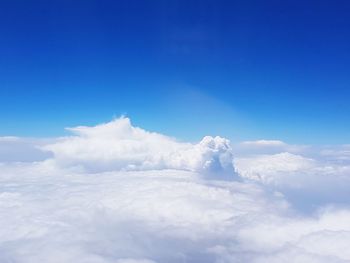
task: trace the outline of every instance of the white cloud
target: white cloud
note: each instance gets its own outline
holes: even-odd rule
[[[339,162],[350,162],[350,145],[341,145],[339,146],[334,147],[329,147],[329,146],[324,149],[323,148],[320,152],[320,155],[329,159],[335,160]]]
[[[172,138],[133,127],[128,119],[124,118],[93,127],[78,127],[70,130],[75,134],[46,143],[40,140],[17,140],[27,143],[30,149],[40,146],[54,153],[45,160],[35,158],[31,161],[19,162],[23,157],[0,161],[0,256],[0,262],[33,263],[41,262],[54,263],[78,262],[85,263],[168,263],[187,262],[191,263],[280,262],[350,262],[349,246],[350,242],[350,210],[348,196],[350,168],[344,161],[339,162],[334,159],[326,161],[316,155],[312,157],[299,153],[283,152],[268,154],[251,153],[236,157],[234,162],[240,175],[249,180],[207,180],[208,174],[214,179],[227,178],[227,173],[234,179],[232,150],[228,141],[219,137],[206,137],[198,144],[179,142]],[[315,203],[313,199],[321,199],[317,207],[307,213],[299,209],[296,199],[289,198],[293,187],[301,203]],[[7,141],[9,150],[14,142]],[[20,152],[20,143],[16,146]]]
[[[272,146],[272,147],[279,146],[284,146],[287,144],[282,141],[278,140],[257,140],[255,141],[246,141],[242,142],[242,145],[251,146],[261,147]]]
[[[306,187],[316,188],[324,184],[333,184],[341,181],[344,183],[348,183],[350,179],[350,164],[338,161],[342,159],[340,158],[324,160],[325,159],[316,159],[290,153],[286,152],[275,154],[259,154],[235,158],[234,162],[237,171],[242,177],[262,182],[267,184],[295,186],[299,188]]]
[[[237,158],[235,162],[238,171],[241,176],[251,179],[257,179],[267,183],[271,182],[275,182],[281,177],[290,176],[291,173],[304,172],[310,169],[315,167],[315,161],[311,159],[306,158],[302,156],[293,154],[286,152],[281,153],[268,155],[260,155],[243,158]]]
[[[259,154],[275,154],[283,152],[287,152],[295,154],[305,153],[305,151],[309,149],[309,146],[305,145],[294,145],[278,140],[258,140],[254,141],[245,141],[235,145],[235,153],[239,154],[240,155],[251,155],[252,153]]]
[[[172,138],[156,133],[148,132],[140,128],[132,126],[128,118],[120,118],[108,123],[92,127],[83,126],[69,129],[75,135],[59,139],[56,143],[44,146],[43,149],[53,152],[55,161],[61,166],[79,167],[86,171],[137,170],[172,169],[195,171],[205,174],[211,174],[224,175],[228,177],[234,176],[233,157],[229,141],[223,138],[207,136],[197,144],[179,142]]]
[[[285,258],[289,262],[304,262],[300,259],[312,259],[316,262],[345,262],[350,259],[347,250],[340,249],[350,243],[349,230],[350,210],[327,210],[314,217],[295,215],[281,195],[267,192],[261,187],[250,183],[206,180],[199,179],[196,173],[175,170],[126,172],[114,172],[87,174],[77,174],[62,170],[58,173],[48,168],[48,164],[38,164],[32,168],[28,165],[24,168],[19,166],[7,168],[8,177],[1,177],[0,212],[0,258],[1,262],[33,263],[38,262],[91,262],[95,263],[124,262],[242,262],[277,262]],[[332,241],[338,241],[340,248],[332,246]]]
[[[347,198],[350,185],[350,164],[336,158],[328,159],[321,158],[316,155],[312,158],[286,152],[274,154],[261,154],[245,155],[242,157],[236,157],[234,162],[238,174],[244,178],[258,182],[263,184],[267,187],[283,193],[288,200],[293,203],[293,206],[305,212],[309,212],[320,206],[324,205],[337,203],[344,204],[350,204],[350,200]]]

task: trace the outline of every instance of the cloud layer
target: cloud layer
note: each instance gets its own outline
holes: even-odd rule
[[[341,263],[350,262],[350,214],[348,193],[350,168],[347,158],[347,146],[325,148],[321,150],[292,146],[275,140],[272,144],[267,141],[244,144],[245,150],[233,157],[235,150],[226,139],[218,137],[206,137],[197,144],[181,142],[163,135],[146,131],[132,126],[126,117],[93,127],[79,127],[71,129],[73,135],[48,141],[7,137],[0,140],[0,149],[11,149],[12,144],[21,155],[0,159],[0,263],[35,263],[39,262],[56,263],[74,262],[89,263],[164,263],[187,262],[191,263],[280,262],[328,262]],[[299,206],[306,203],[316,205],[306,213]],[[44,149],[46,153],[36,154],[38,149]],[[23,157],[26,152],[33,157],[27,159]]]
[[[128,118],[120,118],[108,123],[92,127],[83,126],[69,129],[75,136],[65,137],[50,145],[46,145],[43,149],[50,151],[54,154],[54,160],[61,166],[77,167],[89,172],[120,170],[126,171],[135,170],[148,170],[171,169],[194,171],[204,174],[214,174],[222,176],[234,176],[233,157],[230,143],[226,138],[206,136],[197,144],[179,142],[172,138],[156,133],[148,132],[140,128],[132,126]]]

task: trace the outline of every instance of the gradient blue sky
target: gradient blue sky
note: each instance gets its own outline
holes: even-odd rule
[[[304,143],[325,144],[350,142],[350,1],[211,1],[203,0],[163,1],[48,0],[2,0],[0,11],[0,135],[35,136],[56,136],[64,133],[63,127],[95,124],[123,114],[128,115],[135,124],[149,130],[154,130],[184,139],[196,140],[207,134],[226,136],[233,140],[280,139],[292,143]]]

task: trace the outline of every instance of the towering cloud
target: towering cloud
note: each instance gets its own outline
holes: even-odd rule
[[[132,126],[128,118],[120,118],[108,123],[92,127],[83,126],[67,129],[75,134],[69,137],[65,137],[52,144],[46,145],[43,149],[50,151],[54,154],[54,159],[57,164],[61,166],[76,167],[89,172],[120,170],[126,171],[135,170],[148,170],[171,169],[195,171],[209,176],[215,174],[218,176],[234,176],[233,157],[229,141],[223,138],[207,136],[197,144],[179,142],[172,138],[156,133],[148,132],[140,128]]]

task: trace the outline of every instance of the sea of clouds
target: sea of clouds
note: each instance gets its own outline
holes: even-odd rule
[[[72,135],[53,139],[34,139],[0,136],[0,263],[71,263],[176,263],[281,262],[350,262],[350,145],[314,147],[305,145],[290,145],[280,141],[259,140],[234,144],[223,138],[206,136],[198,143],[182,142],[170,137],[133,126],[128,118],[123,117],[94,127],[81,126],[69,129]]]

